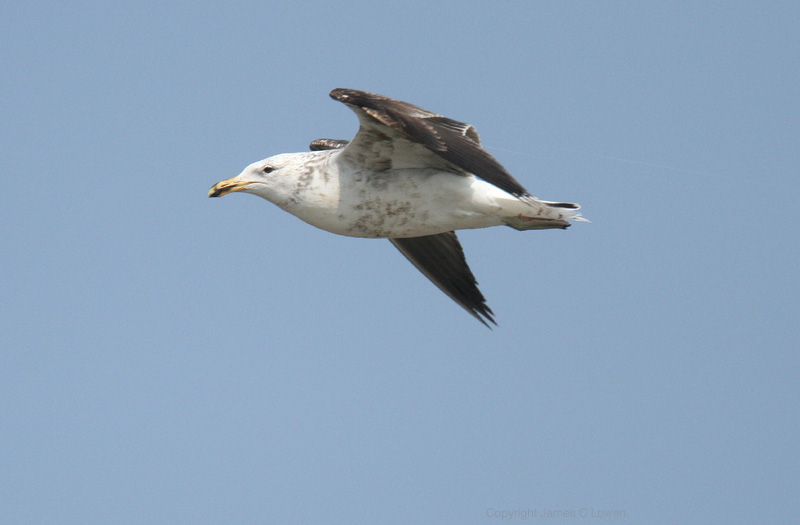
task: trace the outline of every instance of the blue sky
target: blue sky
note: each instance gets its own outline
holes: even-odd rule
[[[0,289],[0,521],[8,523],[430,522],[491,523],[560,511],[552,521],[594,521],[581,512],[621,511],[612,523],[791,522],[798,517],[799,248],[800,72],[800,8],[784,2],[423,2],[187,3],[7,2],[0,7],[2,154]],[[326,96],[335,87],[363,89],[399,98],[476,126],[486,146],[535,196],[580,203],[591,222],[562,231],[519,232],[504,228],[462,232],[461,243],[500,326],[485,329],[426,280],[387,241],[350,239],[318,231],[250,194],[207,200],[209,186],[270,155],[304,150],[315,137],[351,138],[358,126],[353,113]]]

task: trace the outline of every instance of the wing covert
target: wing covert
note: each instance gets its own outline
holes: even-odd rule
[[[480,139],[473,125],[447,118],[411,104],[386,97],[362,91],[338,88],[333,90],[329,95],[334,99],[344,103],[356,111],[362,121],[362,126],[352,144],[364,143],[359,136],[366,132],[379,133],[375,128],[384,127],[385,138],[390,141],[393,135],[401,137],[413,143],[419,144],[454,167],[458,172],[472,174],[520,198],[529,197],[529,193],[493,156],[480,146]],[[366,130],[363,125],[365,116],[376,123],[372,130]],[[373,136],[369,140],[371,145],[377,138]]]

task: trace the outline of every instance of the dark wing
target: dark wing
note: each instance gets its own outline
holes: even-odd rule
[[[338,88],[329,93],[332,98],[346,104],[358,114],[361,125],[359,132],[345,151],[353,149],[353,157],[363,161],[365,154],[384,155],[383,162],[375,162],[374,165],[388,165],[408,167],[409,159],[417,156],[424,166],[409,166],[420,167],[433,166],[460,174],[470,173],[518,197],[530,196],[527,190],[490,154],[480,146],[480,140],[475,128],[471,125],[441,116],[414,105],[383,96],[361,91]],[[397,144],[398,139],[404,139],[407,144]],[[395,162],[387,164],[386,160],[399,161],[400,166]],[[383,147],[381,141],[392,142]]]
[[[446,294],[486,326],[490,327],[486,320],[496,325],[492,311],[488,306],[484,297],[478,288],[475,278],[467,264],[462,248],[454,232],[447,232],[434,235],[409,238],[393,238],[389,239],[401,253]]]
[[[334,149],[339,149],[343,148],[348,145],[350,141],[346,140],[322,138],[323,139],[317,139],[311,142],[309,147],[311,151],[327,150]]]

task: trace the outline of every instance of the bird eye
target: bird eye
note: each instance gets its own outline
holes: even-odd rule
[[[274,167],[270,166],[264,166],[261,171],[266,174],[271,173],[274,169]]]

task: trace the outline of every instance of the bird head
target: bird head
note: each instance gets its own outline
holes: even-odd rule
[[[251,193],[277,204],[281,202],[297,184],[298,177],[303,169],[307,153],[298,153],[296,154],[281,154],[250,164],[237,176],[216,183],[209,191],[208,197],[220,197],[232,192],[242,192]]]

